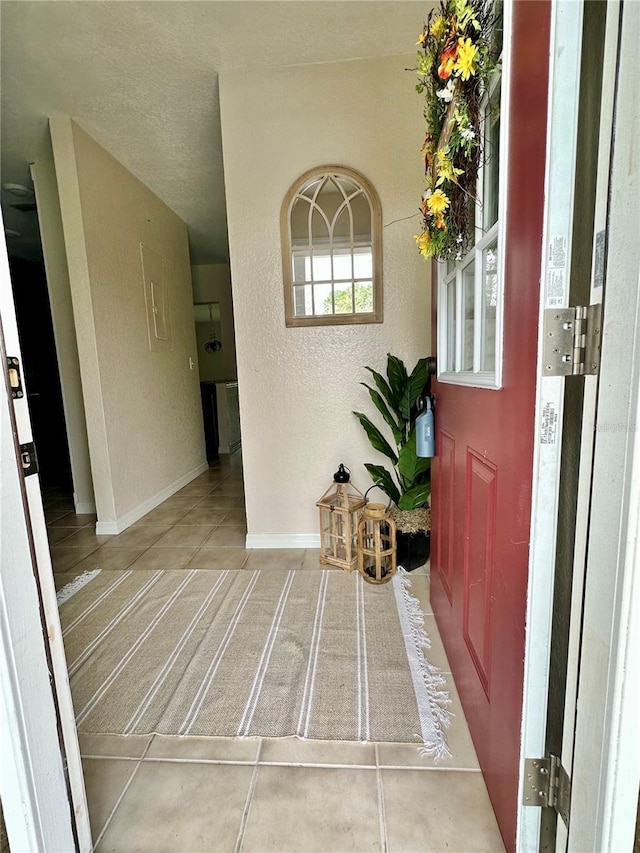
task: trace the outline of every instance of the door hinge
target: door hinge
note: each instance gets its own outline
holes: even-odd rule
[[[545,309],[544,317],[543,376],[560,376],[594,374],[599,374],[600,359],[602,305],[598,304],[561,309]]]
[[[552,807],[560,816],[568,828],[569,822],[571,791],[571,782],[570,778],[558,757],[552,754],[544,758],[525,759],[525,774],[523,798],[523,806]]]
[[[20,370],[20,363],[18,357],[8,356],[7,359],[7,368],[12,399],[18,399],[23,397],[24,393],[22,385]]]
[[[23,472],[24,477],[39,473],[39,470],[37,456],[34,443],[30,442],[20,445],[20,455]]]

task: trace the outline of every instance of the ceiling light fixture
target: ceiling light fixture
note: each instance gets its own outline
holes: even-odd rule
[[[32,197],[34,193],[33,189],[25,185],[14,183],[5,183],[2,185],[4,190],[12,194],[23,198],[26,197]]]

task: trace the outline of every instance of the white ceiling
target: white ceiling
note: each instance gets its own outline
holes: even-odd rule
[[[225,0],[1,0],[1,181],[30,184],[28,164],[49,154],[48,116],[69,115],[187,222],[193,263],[228,261],[228,251],[217,75],[223,71],[291,65],[411,53],[431,4],[420,0]],[[38,257],[39,245],[35,215],[11,209],[10,202],[19,200],[2,190],[4,225],[22,232],[22,238],[8,238],[9,252],[24,257]],[[408,73],[406,86],[414,86]]]

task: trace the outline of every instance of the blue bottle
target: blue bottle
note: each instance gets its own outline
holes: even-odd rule
[[[424,398],[419,398],[417,404],[419,413],[416,419],[416,444],[418,457],[431,457],[435,456],[435,447],[434,420],[430,397],[428,395]]]

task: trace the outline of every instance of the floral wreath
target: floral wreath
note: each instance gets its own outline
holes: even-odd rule
[[[460,260],[472,241],[475,212],[477,172],[482,155],[482,140],[480,104],[490,76],[495,70],[493,35],[495,23],[494,4],[488,0],[442,0],[439,10],[432,10],[417,43],[418,47],[416,72],[420,78],[415,90],[425,96],[424,116],[428,127],[422,148],[426,187],[420,207],[423,218],[422,232],[414,238],[423,257]]]

